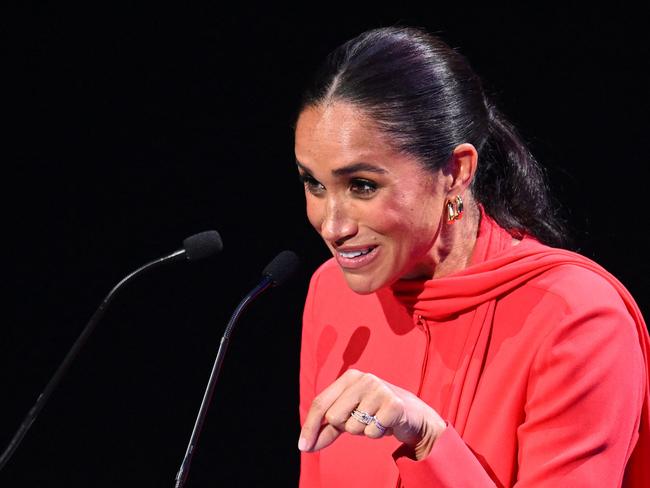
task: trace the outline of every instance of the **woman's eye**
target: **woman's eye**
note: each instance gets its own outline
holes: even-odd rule
[[[323,193],[325,189],[323,185],[310,175],[304,174],[300,174],[300,178],[304,185],[305,189],[314,195],[319,195]]]
[[[354,179],[351,183],[350,188],[352,192],[360,196],[367,197],[372,195],[377,189],[377,184],[371,181],[363,179]]]

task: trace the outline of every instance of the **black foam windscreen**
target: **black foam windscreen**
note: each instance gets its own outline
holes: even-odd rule
[[[222,250],[223,244],[220,236],[218,232],[214,230],[209,230],[191,236],[184,239],[183,244],[187,259],[191,261],[203,259]]]
[[[272,280],[273,286],[277,286],[283,284],[297,269],[300,263],[300,258],[292,251],[286,250],[281,252],[267,265],[262,274],[268,277]]]

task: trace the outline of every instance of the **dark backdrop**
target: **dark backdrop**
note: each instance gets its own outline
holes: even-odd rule
[[[555,192],[567,211],[577,248],[615,273],[634,294],[647,315],[650,311],[646,258],[648,91],[649,45],[643,12],[619,9],[529,10],[458,8],[353,12],[323,4],[315,12],[286,12],[250,6],[225,9],[210,1],[193,6],[94,7],[24,6],[1,17],[8,55],[3,62],[3,146],[2,159],[5,301],[1,332],[1,390],[0,445],[5,445],[102,298],[124,275],[144,263],[176,249],[187,235],[216,228],[224,238],[224,253],[205,262],[157,270],[124,288],[0,477],[0,486],[35,487],[170,486],[183,455],[223,329],[235,305],[255,283],[267,262],[283,249],[294,249],[303,259],[302,269],[289,283],[262,296],[245,315],[234,334],[190,474],[189,486],[296,486],[298,473],[297,379],[301,309],[310,273],[328,255],[304,217],[302,190],[293,165],[291,123],[302,85],[328,50],[366,28],[397,23],[423,26],[437,33],[468,56],[506,114],[518,126],[549,173]]]

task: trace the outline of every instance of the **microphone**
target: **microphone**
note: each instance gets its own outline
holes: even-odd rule
[[[123,285],[144,272],[159,266],[164,263],[173,262],[184,260],[195,261],[205,258],[222,250],[223,246],[221,238],[217,231],[210,230],[196,234],[184,239],[182,248],[170,254],[145,264],[128,275],[114,286],[101,303],[71,348],[51,379],[37,399],[36,403],[30,410],[0,458],[0,471],[6,465],[56,387],[102,317],[116,293]]]
[[[264,268],[260,282],[243,298],[231,316],[221,340],[217,355],[210,376],[184,457],[175,479],[175,488],[182,488],[186,483],[192,458],[213,394],[216,383],[230,338],[233,329],[242,313],[253,300],[268,288],[278,286],[286,282],[299,266],[299,258],[293,251],[285,250],[280,253]]]

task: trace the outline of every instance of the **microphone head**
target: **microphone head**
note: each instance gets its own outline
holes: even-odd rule
[[[191,261],[199,260],[220,252],[223,248],[223,244],[220,236],[218,232],[214,230],[209,230],[191,236],[184,239],[183,244],[186,258]]]
[[[300,263],[299,257],[293,251],[285,250],[281,252],[267,265],[262,274],[270,278],[273,286],[277,286],[283,284],[297,269]]]

